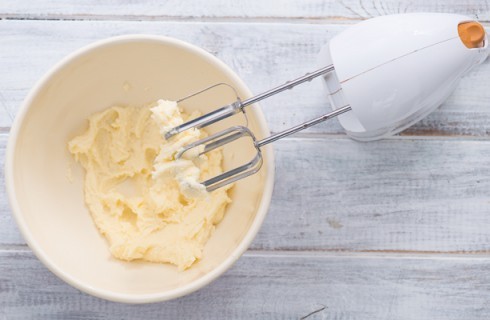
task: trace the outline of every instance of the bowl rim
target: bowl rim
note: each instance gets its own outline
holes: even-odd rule
[[[255,237],[263,222],[268,211],[272,196],[275,168],[272,146],[266,146],[267,154],[267,164],[268,168],[261,200],[254,219],[243,239],[228,257],[211,271],[183,286],[168,291],[148,294],[138,294],[120,293],[93,287],[75,278],[59,268],[54,264],[40,246],[36,242],[28,228],[17,200],[14,179],[14,158],[17,141],[24,119],[34,100],[40,92],[46,82],[50,81],[58,72],[68,64],[78,58],[102,47],[131,42],[152,42],[169,44],[197,54],[214,65],[235,82],[241,86],[246,95],[252,96],[251,91],[232,69],[219,59],[207,51],[197,46],[178,39],[166,36],[141,34],[129,34],[99,40],[82,47],[67,55],[46,72],[36,83],[24,99],[12,124],[6,150],[5,179],[7,194],[15,221],[24,239],[37,258],[52,272],[64,281],[74,287],[93,296],[112,301],[126,303],[147,303],[164,301],[184,296],[200,289],[216,279],[231,267],[248,248]],[[268,133],[270,133],[262,110],[258,106],[257,111],[258,126]]]

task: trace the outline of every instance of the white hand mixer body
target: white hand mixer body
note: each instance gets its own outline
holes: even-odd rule
[[[320,61],[323,68],[244,101],[238,100],[231,104],[172,129],[165,135],[167,139],[189,128],[201,128],[240,112],[247,106],[322,75],[333,112],[258,141],[249,129],[241,126],[233,127],[184,147],[175,157],[179,158],[190,149],[199,148],[199,155],[222,146],[244,136],[251,137],[257,152],[256,157],[247,163],[201,183],[211,191],[255,173],[260,169],[262,163],[261,146],[336,116],[349,136],[358,140],[374,140],[398,133],[424,117],[438,107],[451,94],[461,77],[473,67],[483,62],[489,54],[488,42],[484,28],[472,19],[461,15],[428,13],[383,16],[364,21],[347,29],[332,39],[320,52]],[[183,99],[200,94],[205,89]]]
[[[454,89],[461,77],[473,67],[484,61],[488,54],[488,46],[484,28],[466,16],[447,14],[420,13],[384,16],[364,21],[349,28],[332,39],[321,51],[320,58],[322,65],[334,64],[336,70],[325,77],[325,83],[333,109],[349,104],[353,111],[339,116],[340,123],[352,138],[360,140],[372,140],[395,134],[405,129],[421,119],[441,105]],[[462,38],[465,31],[473,34],[470,43],[465,44]]]

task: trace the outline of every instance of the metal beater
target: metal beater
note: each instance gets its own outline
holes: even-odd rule
[[[322,116],[270,136],[261,140],[257,140],[251,130],[243,126],[234,126],[219,132],[215,134],[187,145],[176,154],[176,159],[181,158],[184,153],[194,148],[200,148],[198,155],[201,155],[246,136],[250,137],[257,152],[255,156],[252,160],[245,164],[202,182],[208,191],[212,191],[258,172],[262,165],[262,158],[261,147],[287,136],[310,127],[351,110],[350,106],[346,105]],[[335,66],[330,65],[310,73],[265,92],[243,101],[238,98],[235,102],[224,106],[216,110],[180,125],[172,129],[165,134],[165,138],[169,139],[179,133],[192,128],[202,128],[243,111],[245,107],[253,104],[283,91],[288,90],[302,83],[310,81],[315,78],[333,71]],[[202,93],[223,84],[216,84],[198,92],[190,95],[178,101],[179,102]]]
[[[211,191],[255,173],[259,170],[262,163],[261,147],[279,139],[351,110],[348,116],[338,119],[347,134],[354,139],[365,141],[380,139],[400,132],[421,119],[441,105],[454,89],[461,77],[486,59],[490,52],[490,47],[484,27],[472,18],[455,14],[415,13],[411,14],[389,15],[366,20],[348,28],[333,38],[323,46],[319,56],[321,62],[325,67],[242,102],[238,99],[231,104],[170,130],[166,135],[167,140],[178,133],[191,128],[201,128],[244,110],[247,106],[307,81],[334,71],[336,77],[324,77],[331,104],[335,111],[259,141],[248,128],[241,126],[232,127],[187,146],[176,156],[180,157],[190,149],[199,147],[198,151],[202,154],[245,136],[251,137],[257,154],[250,162],[203,182],[207,189]]]

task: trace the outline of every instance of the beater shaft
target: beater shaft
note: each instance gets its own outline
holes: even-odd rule
[[[291,81],[289,81],[279,86],[243,101],[238,100],[228,105],[222,107],[216,110],[180,125],[175,127],[167,132],[164,139],[168,139],[177,134],[192,128],[202,128],[231,116],[243,110],[245,107],[265,99],[283,91],[291,89],[296,86],[305,82],[311,81],[315,78],[335,70],[333,65],[329,65]],[[210,88],[216,87],[212,86],[208,88],[200,91],[197,94],[203,92]],[[195,96],[195,94],[191,94],[189,97]]]
[[[298,85],[312,80],[317,77],[325,74],[330,72],[334,70],[333,64],[328,66],[324,67],[315,71],[308,73],[303,76],[288,82],[284,83],[284,84],[262,93],[246,100],[241,103],[242,108],[260,101],[265,99],[276,94],[286,90],[289,90]]]
[[[256,142],[256,146],[259,148],[267,144],[271,143],[280,139],[284,137],[295,133],[308,128],[322,122],[342,114],[351,110],[351,107],[348,105],[346,105],[320,117],[311,120],[304,123],[291,128],[270,136],[261,140]]]

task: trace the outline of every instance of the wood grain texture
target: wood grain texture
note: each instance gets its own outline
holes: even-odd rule
[[[490,23],[489,1],[313,0],[227,1],[127,0],[95,1],[30,1],[2,0],[0,6],[0,149],[0,320],[26,319],[298,319],[310,315],[308,319],[488,319],[490,314],[490,213],[488,160],[490,155],[489,125],[490,121],[490,60],[465,76],[454,93],[443,106],[400,136],[373,143],[357,143],[344,137],[337,120],[322,124],[296,137],[276,143],[276,184],[270,211],[252,247],[225,275],[198,292],[170,302],[147,305],[125,305],[101,300],[84,294],[64,283],[45,268],[27,248],[14,223],[8,204],[4,183],[5,150],[9,129],[22,101],[33,84],[62,57],[84,45],[107,37],[131,33],[159,34],[179,38],[205,48],[231,66],[256,93],[313,70],[320,47],[348,25],[370,17],[393,13],[426,11],[460,13]],[[317,82],[275,97],[261,104],[271,129],[276,132],[324,113],[328,106]]]
[[[0,319],[7,319],[182,319],[299,319],[316,310],[321,310],[308,319],[398,319],[402,320],[447,319],[487,319],[490,312],[490,260],[477,257],[453,258],[364,256],[334,256],[322,254],[278,253],[273,255],[258,253],[246,253],[234,267],[210,285],[186,297],[168,302],[145,305],[126,305],[105,301],[86,295],[67,285],[50,273],[29,251],[0,251]]]
[[[5,187],[5,176],[4,172],[5,168],[5,154],[8,137],[8,134],[0,134],[0,248],[2,247],[14,245],[22,245],[25,243],[18,230],[11,213]]]
[[[443,12],[464,14],[487,21],[490,19],[490,9],[487,1],[474,1],[470,2],[458,0],[440,1],[429,1],[417,0],[413,1],[391,0],[376,1],[356,0],[304,0],[300,1],[290,0],[271,0],[267,1],[253,0],[238,0],[234,1],[214,0],[204,2],[197,0],[186,1],[172,0],[163,1],[153,0],[138,1],[124,0],[108,1],[104,2],[93,0],[74,2],[41,0],[43,1],[28,2],[12,0],[3,0],[0,4],[0,15],[6,17],[21,18],[43,18],[96,19],[194,19],[217,18],[236,19],[245,18],[249,21],[254,18],[271,19],[285,18],[319,20],[328,19],[333,19],[340,22],[344,21],[364,19],[382,15],[409,12]]]
[[[253,249],[267,250],[368,251],[394,251],[469,252],[490,253],[490,199],[487,194],[490,187],[490,175],[488,170],[490,155],[490,141],[449,139],[443,140],[421,139],[393,139],[369,143],[358,143],[346,138],[303,138],[289,139],[275,143],[276,159],[276,174],[275,189],[269,213],[263,226],[252,246]],[[0,245],[20,245],[24,243],[12,221],[5,193],[0,193]],[[0,140],[3,146],[6,140],[5,134]],[[0,165],[3,169],[3,159],[0,152]]]
[[[393,139],[369,143],[359,143],[346,139],[332,139],[312,138],[283,141],[275,145],[277,161],[274,199],[266,223],[254,244],[256,249],[285,249],[366,251],[379,250],[420,251],[473,251],[490,252],[490,222],[488,188],[490,181],[487,168],[490,155],[490,144],[488,140],[481,141],[412,139],[398,140]]]
[[[239,74],[256,94],[315,69],[317,55],[322,45],[346,27],[337,25],[238,23],[193,23],[114,21],[30,21],[2,20],[0,24],[0,38],[2,42],[0,49],[0,73],[8,76],[0,78],[0,127],[9,128],[22,100],[31,87],[47,70],[64,56],[78,48],[100,39],[112,36],[133,33],[161,34],[178,38],[199,45],[217,56],[229,65]],[[486,62],[464,77],[455,92],[442,107],[404,133],[410,135],[446,135],[487,136],[490,131],[490,95],[487,89],[490,85],[490,60]],[[267,99],[262,105],[271,129],[276,132],[318,116],[330,109],[318,81]],[[312,128],[308,132],[335,134],[344,133],[336,119]]]

